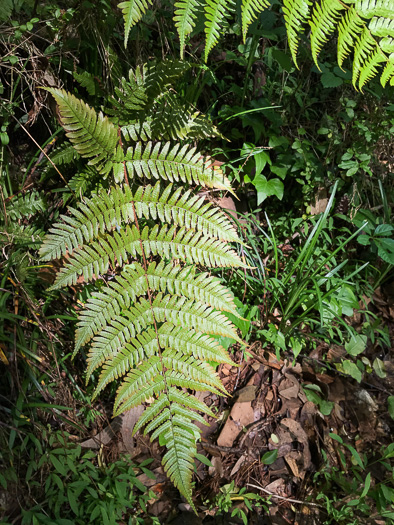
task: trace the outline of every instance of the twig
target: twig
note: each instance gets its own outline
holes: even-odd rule
[[[303,501],[285,497],[278,495],[275,494],[260,486],[255,485],[253,484],[247,483],[246,485],[253,488],[257,489],[271,496],[271,497],[286,501],[292,503],[316,507],[319,508],[324,508],[323,506],[316,503]]]
[[[280,363],[271,363],[269,362],[265,359],[261,357],[250,348],[252,347],[247,347],[245,351],[250,353],[253,357],[266,366],[279,370],[282,368],[282,364],[281,366]]]
[[[248,427],[246,431],[242,436],[239,442],[239,446],[241,449],[246,439],[250,433],[254,430],[259,427],[263,428],[269,425],[274,421],[275,417],[276,416],[270,416],[270,417],[264,420],[264,421],[260,420],[253,423]]]
[[[201,442],[199,443],[203,448],[207,449],[211,449],[216,450],[220,452],[233,453],[242,453],[245,451],[239,447],[229,447],[216,445],[209,443]]]
[[[62,180],[67,186],[69,188],[71,192],[74,196],[76,199],[76,195],[75,193],[69,185],[62,174],[52,160],[25,127],[14,115],[10,114],[10,115],[20,126],[34,143],[40,150],[41,152],[47,159],[49,161],[60,176]]]

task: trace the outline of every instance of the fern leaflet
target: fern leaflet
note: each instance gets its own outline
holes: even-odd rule
[[[118,6],[122,11],[125,23],[125,34],[124,43],[126,48],[129,36],[130,30],[133,26],[139,22],[148,9],[153,3],[153,0],[129,0],[119,4]]]
[[[309,16],[309,7],[312,3],[307,0],[283,0],[283,11],[286,24],[287,35],[290,49],[294,62],[297,66],[297,53],[300,37],[299,35],[304,31],[302,26]]]
[[[244,41],[245,43],[247,31],[250,24],[256,19],[257,19],[261,12],[270,5],[270,0],[242,0],[241,8],[242,14],[242,32]]]
[[[177,28],[180,40],[180,52],[182,60],[184,56],[184,50],[185,46],[186,38],[192,31],[195,25],[196,14],[197,8],[199,5],[199,0],[177,0],[175,3],[175,8],[174,21]]]

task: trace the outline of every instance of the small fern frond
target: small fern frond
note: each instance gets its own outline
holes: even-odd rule
[[[56,150],[51,156],[52,162],[56,165],[63,165],[72,163],[75,160],[79,159],[80,157],[79,153],[76,150],[71,144],[66,143]]]
[[[372,36],[367,28],[365,28],[362,33],[357,42],[355,46],[354,56],[353,61],[352,82],[355,87],[359,78],[360,71],[366,68],[368,62],[370,57],[373,56],[376,47],[376,43]],[[367,68],[364,74],[372,73],[372,69]],[[375,64],[371,64],[371,68],[375,66]]]
[[[46,208],[46,202],[44,197],[37,191],[33,191],[24,195],[19,195],[13,198],[7,203],[6,208],[6,212],[9,217],[14,220],[17,219],[28,218],[40,211],[44,211]]]
[[[249,26],[270,4],[270,0],[242,0],[241,8],[242,16],[242,31],[244,43],[246,40],[247,31]]]
[[[123,119],[125,119],[134,112],[143,110],[148,102],[148,98],[142,75],[141,69],[137,67],[135,71],[130,70],[129,74],[129,78],[128,82],[125,78],[121,79],[121,88],[115,87],[115,93],[118,99],[112,98],[111,102],[115,109],[121,117]]]
[[[182,147],[178,144],[171,148],[170,143],[166,143],[163,147],[159,142],[152,148],[152,143],[148,143],[143,150],[142,143],[138,143],[134,148],[128,148],[126,156],[126,164],[130,177],[137,176],[141,178],[145,177],[148,179],[154,178],[172,181],[180,181],[192,184],[200,184],[204,186],[226,190],[233,193],[229,182],[220,169],[212,165],[210,159],[203,159],[199,153],[196,153],[196,148],[191,148],[187,145]]]
[[[176,28],[177,28],[180,41],[180,47],[181,59],[185,58],[184,57],[184,50],[185,46],[186,38],[192,31],[195,25],[196,13],[197,9],[199,5],[199,0],[177,0],[175,3],[175,9],[174,20]]]
[[[140,21],[146,12],[153,3],[153,0],[129,0],[119,4],[118,6],[121,10],[124,18],[125,26],[125,33],[124,44],[127,48],[128,36],[129,38],[130,29]]]
[[[362,33],[364,26],[362,19],[358,15],[357,11],[353,7],[347,11],[341,20],[338,26],[338,43],[337,45],[338,63],[341,68],[345,59],[350,53],[358,37]]]
[[[159,140],[167,139],[180,140],[202,139],[208,137],[221,136],[217,129],[206,116],[202,114],[191,106],[185,108],[185,103],[179,99],[178,95],[169,91],[152,107],[150,112],[152,116],[150,123],[151,136]]]
[[[380,49],[376,47],[376,49],[369,57],[364,63],[359,75],[358,84],[360,89],[370,80],[378,73],[378,68],[381,63],[386,61],[386,58]]]
[[[381,76],[381,83],[384,88],[386,84],[389,80],[394,78],[394,55],[392,60],[388,62]]]
[[[346,8],[341,3],[336,0],[323,0],[321,5],[315,4],[310,23],[311,29],[311,46],[312,56],[316,64],[318,63],[318,56],[322,48],[329,38],[330,34],[334,32],[337,26],[338,20],[341,11]]]
[[[297,52],[300,39],[300,34],[304,31],[303,24],[308,20],[311,2],[308,0],[283,0],[283,11],[286,24],[286,28],[289,46],[294,62],[297,67]]]
[[[234,2],[230,0],[206,0],[205,11],[205,33],[206,37],[205,48],[205,62],[206,62],[209,54],[213,47],[215,46],[219,39],[220,33],[220,29],[226,19],[234,8]]]
[[[98,114],[85,103],[63,90],[55,88],[44,88],[53,95],[58,105],[62,124],[69,139],[78,153],[83,157],[91,159],[88,164],[94,165],[99,172],[103,175],[108,175],[111,170],[114,166],[114,161],[117,154],[117,145],[118,141],[116,127],[101,112]]]
[[[150,62],[144,65],[143,73],[144,83],[149,102],[153,102],[156,98],[161,96],[165,93],[167,88],[170,88],[176,85],[177,81],[190,70],[191,64],[183,60],[164,60],[159,62]]]

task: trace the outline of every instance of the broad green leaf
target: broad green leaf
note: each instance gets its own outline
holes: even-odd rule
[[[346,360],[342,362],[343,371],[347,374],[354,378],[356,381],[360,383],[362,379],[362,375],[361,371],[357,366],[356,364],[348,360]]]
[[[388,399],[388,411],[391,418],[394,419],[394,396],[389,396]]]
[[[361,495],[360,494],[360,499],[361,499],[366,496],[369,490],[371,483],[371,472],[369,472],[365,480],[364,488]]]
[[[353,356],[357,356],[365,350],[367,341],[367,336],[358,334],[356,336],[352,336],[349,342],[345,344],[345,348],[348,353]]]
[[[385,378],[387,374],[386,374],[384,362],[381,359],[377,358],[376,358],[373,363],[373,368],[375,372],[379,378]]]
[[[343,84],[343,80],[332,73],[330,72],[326,72],[321,75],[321,82],[324,88],[334,88],[342,85]]]
[[[267,197],[275,195],[280,201],[283,198],[284,188],[283,182],[278,179],[272,179],[268,181],[266,177],[260,174],[254,178],[253,183],[257,191],[257,205],[261,204]]]
[[[210,460],[205,456],[201,454],[197,453],[195,455],[195,459],[196,459],[202,463],[209,467],[213,467],[213,466]]]
[[[274,463],[276,460],[278,455],[278,451],[279,450],[275,449],[274,450],[266,452],[262,457],[261,460],[262,463],[266,465],[270,465]]]

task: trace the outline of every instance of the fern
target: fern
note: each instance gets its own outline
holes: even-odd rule
[[[310,23],[311,27],[311,46],[312,56],[316,64],[318,61],[318,56],[322,48],[329,38],[329,35],[334,32],[339,17],[341,12],[345,7],[341,4],[331,0],[323,0],[322,5],[316,4],[314,9]]]
[[[153,3],[153,0],[131,0],[120,3],[118,7],[122,10],[125,22],[125,39],[124,37],[125,47],[126,47],[130,31],[133,26],[140,21],[142,17]]]
[[[101,112],[98,114],[86,104],[64,90],[52,88],[44,88],[51,92],[59,106],[61,121],[68,137],[76,150],[82,157],[91,159],[89,164],[94,165],[101,175],[107,176],[113,169],[115,174],[115,179],[118,179],[119,161],[123,160],[122,153],[118,145],[118,134],[114,125]]]
[[[183,60],[186,37],[192,32],[195,25],[196,13],[197,9],[199,5],[199,0],[177,0],[175,3],[175,7],[174,22],[179,34],[180,42],[181,53],[181,57]]]
[[[303,25],[309,17],[309,13],[311,2],[307,0],[283,0],[283,11],[285,20],[289,46],[295,64],[297,65],[297,52],[300,39],[300,35],[304,30]]]
[[[349,9],[338,25],[338,42],[337,46],[338,52],[338,65],[341,67],[345,59],[349,54],[354,44],[354,42],[362,31],[363,27],[363,23],[354,8]]]
[[[246,40],[246,36],[249,25],[259,16],[262,11],[269,6],[270,2],[269,0],[242,0],[242,8],[241,6],[242,14],[242,30],[244,42]]]
[[[205,22],[205,33],[206,37],[205,50],[205,60],[206,62],[210,52],[219,40],[220,28],[226,18],[233,9],[234,7],[234,3],[227,0],[207,0],[205,8],[206,21]]]
[[[394,10],[394,0],[356,0],[355,7],[358,12],[361,16],[366,18],[379,17],[393,18]]]
[[[172,147],[168,141],[163,147],[160,143],[154,145],[150,142],[144,146],[138,142],[134,148],[128,148],[126,156],[126,164],[129,175],[132,177],[136,176],[141,177],[161,179],[179,182],[180,181],[192,184],[201,184],[211,188],[214,187],[232,192],[228,179],[224,176],[222,171],[215,166],[212,167],[212,162],[209,158],[203,159],[199,153],[196,153],[196,148],[190,148],[186,145],[182,147],[178,144]]]
[[[391,85],[394,85],[394,61],[390,61],[392,62],[388,62],[381,76],[381,82],[383,86],[383,88],[390,79],[391,79]]]
[[[242,343],[233,324],[223,312],[238,316],[232,295],[217,279],[200,270],[201,266],[247,267],[229,243],[240,242],[236,231],[226,215],[183,186],[196,184],[232,191],[221,170],[211,167],[211,161],[187,145],[138,142],[124,150],[119,129],[105,117],[64,91],[50,89],[59,104],[63,125],[76,150],[89,161],[89,169],[107,173],[110,164],[115,181],[121,177],[123,187],[114,185],[107,191],[102,190],[69,211],[50,229],[39,251],[43,260],[66,257],[53,285],[54,289],[102,277],[107,280],[107,287],[91,295],[80,313],[76,331],[75,352],[89,344],[87,380],[101,367],[95,397],[112,381],[120,381],[114,405],[114,415],[143,403],[147,406],[133,431],[144,429],[153,439],[160,438],[167,448],[163,461],[164,470],[192,506],[191,483],[199,429],[192,421],[206,422],[198,412],[214,414],[190,393],[194,390],[209,390],[218,394],[226,392],[209,361],[233,364],[226,351],[212,336],[225,336]],[[137,100],[147,101],[158,88],[154,81],[148,87],[142,76],[133,85],[142,90]],[[126,115],[141,109],[131,100],[129,106],[124,105]],[[157,178],[155,185],[140,186],[140,181]],[[129,87],[122,85],[124,94]],[[121,112],[122,103],[115,110]],[[177,188],[176,181],[184,184]]]
[[[10,200],[6,207],[6,213],[12,220],[26,218],[30,217],[39,211],[44,211],[46,208],[46,202],[44,197],[37,191],[33,191],[24,195],[19,195],[15,197]]]
[[[392,67],[394,47],[394,0],[315,0],[282,0],[282,6],[291,54],[297,66],[297,52],[301,36],[305,29],[306,23],[310,25],[311,48],[314,61],[318,66],[318,55],[331,37],[338,33],[338,62],[341,67],[345,59],[354,52],[353,63],[353,84],[360,89],[369,80],[378,73],[383,64],[384,67],[380,82],[384,85],[393,78]],[[180,40],[180,53],[183,58],[186,38],[195,28],[197,16],[205,18],[204,28],[206,39],[204,55],[206,62],[212,49],[218,41],[223,24],[232,12],[233,3],[222,0],[177,0],[175,4],[174,20]],[[235,11],[240,12],[243,40],[245,41],[249,27],[269,5],[269,0],[241,0],[239,8]],[[120,6],[128,6],[131,11],[136,2],[124,2]],[[127,31],[130,21],[128,17],[125,21]],[[365,30],[369,33],[371,38],[365,39]],[[134,24],[137,18],[133,17]]]

